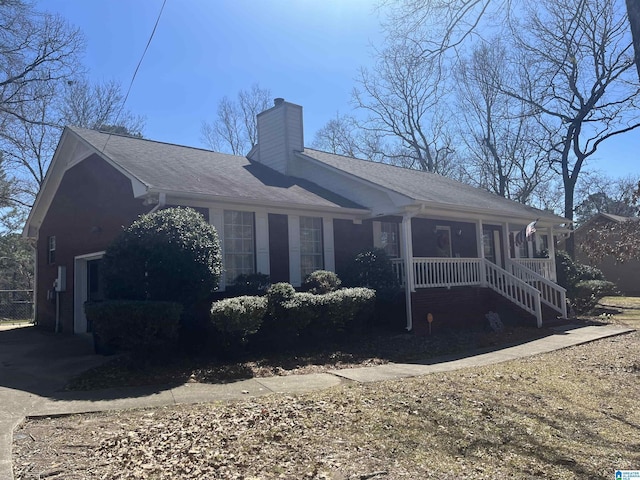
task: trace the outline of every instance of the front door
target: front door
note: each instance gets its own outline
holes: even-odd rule
[[[81,256],[75,257],[74,280],[74,333],[79,334],[92,333],[92,327],[87,320],[84,309],[84,304],[88,301],[100,301],[104,300],[104,293],[100,270],[104,252],[98,252]]]
[[[502,268],[503,268],[503,262],[500,235],[500,229],[497,227],[490,227],[484,226],[483,232],[484,257],[488,260]]]
[[[87,277],[87,302],[93,302],[104,300],[103,282],[101,278],[100,267],[103,259],[96,259],[86,261]],[[91,321],[87,318],[87,332],[93,332]]]

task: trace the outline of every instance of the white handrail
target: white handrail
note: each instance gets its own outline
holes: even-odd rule
[[[538,329],[542,326],[541,292],[537,289],[505,270],[485,259],[482,259],[486,273],[486,282],[489,287],[536,317]]]
[[[509,266],[512,274],[521,280],[534,287],[541,292],[541,298],[542,302],[562,314],[562,318],[567,318],[566,291],[567,290],[534,271],[519,263],[510,261]]]
[[[556,282],[557,280],[554,260],[547,258],[521,258],[517,259],[507,259],[508,263],[514,263],[524,267],[551,281]]]

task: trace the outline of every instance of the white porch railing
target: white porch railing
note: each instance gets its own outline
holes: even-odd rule
[[[512,261],[508,264],[510,272],[516,277],[539,290],[541,294],[541,298],[542,302],[559,312],[563,318],[567,318],[566,293],[566,289],[551,281],[547,278],[530,269],[521,263]]]
[[[415,286],[417,288],[449,287],[478,285],[482,283],[480,263],[480,259],[474,258],[413,258],[413,267]]]
[[[557,282],[555,263],[553,259],[545,258],[522,258],[518,259],[507,259],[507,264],[517,264],[524,267],[553,282]]]
[[[403,258],[391,258],[392,268],[395,276],[399,282],[400,286],[404,287],[406,278],[405,271],[405,262]]]
[[[540,329],[542,322],[541,294],[539,290],[498,266],[483,258],[483,263],[486,273],[487,285],[489,287],[536,317],[537,325]]]
[[[481,259],[475,258],[438,258],[414,257],[412,260],[415,288],[426,288],[447,287],[480,285],[482,282],[481,267]],[[392,259],[393,270],[401,285],[404,287],[406,276],[404,259]]]
[[[425,288],[467,286],[487,286],[536,317],[538,328],[542,325],[541,295],[539,290],[522,279],[485,259],[475,258],[413,258],[412,262],[415,284],[415,288]],[[406,274],[403,259],[393,259],[392,263],[394,271],[401,285],[405,285]],[[530,273],[538,277],[534,271]],[[540,282],[546,288],[547,284]]]

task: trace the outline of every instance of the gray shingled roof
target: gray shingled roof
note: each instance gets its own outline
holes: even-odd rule
[[[444,208],[465,209],[471,209],[528,219],[535,219],[546,220],[557,223],[564,223],[565,219],[549,212],[533,208],[457,181],[437,174],[398,167],[386,164],[353,158],[306,148],[301,154],[322,163],[343,171],[352,175],[387,188],[410,198],[418,202],[433,206],[440,206]]]
[[[141,182],[154,190],[187,194],[229,197],[259,202],[273,202],[306,207],[332,207],[363,208],[355,203],[305,180],[289,177],[240,156],[217,153],[207,150],[118,135],[110,135],[96,131],[74,127],[67,127],[120,167]]]

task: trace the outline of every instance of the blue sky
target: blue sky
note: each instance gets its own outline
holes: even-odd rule
[[[304,107],[305,144],[311,144],[314,133],[338,112],[347,113],[351,111],[350,99],[359,67],[371,64],[371,43],[379,43],[381,39],[378,14],[373,8],[374,0],[168,0],[154,38],[136,78],[127,105],[132,112],[146,117],[145,138],[192,146],[203,146],[200,131],[202,121],[213,119],[217,103],[225,95],[232,97],[241,89],[246,89],[255,83],[270,89],[274,97],[282,97]],[[163,0],[41,0],[38,7],[61,15],[84,32],[87,44],[85,62],[94,80],[118,80],[126,89],[144,48]],[[590,165],[609,176],[640,175],[640,130],[605,142]]]

